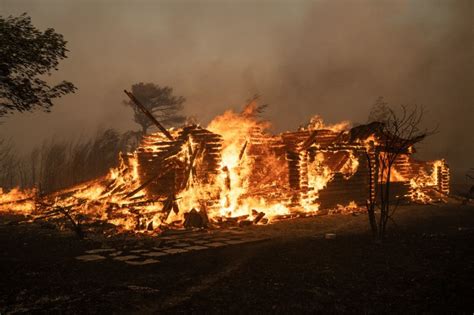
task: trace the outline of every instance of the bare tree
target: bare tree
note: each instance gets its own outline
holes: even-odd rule
[[[399,155],[412,152],[413,146],[435,132],[435,130],[422,129],[421,124],[424,115],[424,111],[422,107],[415,106],[409,108],[402,105],[397,113],[393,108],[390,108],[383,98],[379,98],[376,102],[369,116],[369,120],[373,133],[377,135],[376,143],[369,145],[367,152],[368,165],[372,173],[377,176],[371,176],[369,197],[367,201],[367,206],[369,221],[374,237],[380,240],[384,238],[386,233],[387,224],[389,220],[393,220],[393,216],[398,206],[398,202],[392,205],[391,192],[391,179],[394,163]]]

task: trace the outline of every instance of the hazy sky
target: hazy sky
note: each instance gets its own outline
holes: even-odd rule
[[[369,109],[379,95],[391,104],[420,104],[427,109],[426,121],[429,128],[439,124],[439,132],[421,146],[422,158],[446,157],[454,170],[463,170],[474,165],[474,1],[437,0],[351,1],[162,1],[0,0],[0,15],[29,13],[34,25],[41,29],[51,27],[65,36],[70,53],[51,79],[58,81],[64,79],[72,81],[78,88],[77,92],[56,101],[51,113],[17,114],[6,118],[0,128],[2,137],[11,137],[23,152],[47,138],[75,138],[93,133],[100,127],[113,127],[122,131],[139,128],[133,123],[131,109],[122,106],[123,90],[140,81],[172,86],[177,94],[186,96],[185,113],[196,116],[204,125],[214,116],[229,108],[237,109],[251,96],[258,92],[269,105],[266,117],[272,121],[276,131],[294,129],[314,114],[320,114],[329,122],[348,120],[361,123],[367,120]]]

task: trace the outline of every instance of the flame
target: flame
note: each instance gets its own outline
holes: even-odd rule
[[[343,121],[338,123],[332,124],[325,124],[323,118],[319,115],[314,115],[310,120],[306,127],[301,127],[300,130],[330,130],[334,132],[341,132],[346,131],[350,128],[351,124],[349,121]]]
[[[35,205],[34,198],[36,194],[36,190],[34,189],[21,190],[17,187],[12,189],[7,193],[0,187],[0,212],[27,215],[29,215],[33,213],[35,209]]]
[[[422,203],[428,203],[433,201],[432,197],[427,193],[427,188],[434,187],[438,188],[440,184],[438,174],[445,166],[444,160],[435,160],[432,166],[432,169],[430,173],[423,169],[419,169],[419,175],[410,179],[410,196],[412,200]]]
[[[360,150],[371,151],[377,143],[375,134],[351,145],[356,149],[324,149],[317,143],[312,143],[314,130],[324,130],[323,134],[333,138],[349,134],[349,122],[326,125],[319,115],[312,117],[308,125],[297,132],[301,137],[291,151],[285,147],[283,135],[267,134],[270,124],[257,118],[258,106],[253,100],[239,113],[229,110],[214,118],[205,129],[219,137],[219,164],[216,172],[204,181],[192,170],[205,163],[206,145],[191,136],[182,136],[185,129],[168,129],[175,141],[171,141],[158,133],[145,136],[136,152],[120,156],[118,166],[111,169],[104,177],[44,196],[40,198],[37,191],[14,189],[5,193],[0,187],[0,211],[28,215],[42,214],[40,210],[73,209],[77,219],[88,221],[100,220],[114,224],[121,231],[157,232],[169,226],[182,226],[185,213],[193,209],[207,214],[210,221],[215,223],[237,218],[259,222],[271,222],[282,216],[292,215],[296,213],[315,214],[320,208],[319,193],[340,173],[346,181],[359,171]],[[155,157],[172,147],[177,153],[162,159],[159,163],[172,162],[180,167],[186,179],[181,182],[176,178],[171,196],[149,194],[143,185],[151,178],[144,178],[138,156],[145,153]],[[394,167],[391,171],[391,181],[411,182],[410,199],[426,202],[431,200],[425,191],[427,187],[439,186],[438,171],[444,169],[444,161],[436,161],[430,174],[421,169],[418,177],[407,179]],[[298,181],[296,186],[290,183],[290,160],[298,170]],[[353,200],[347,205],[337,205],[336,211],[354,211],[359,207]],[[313,151],[306,150],[311,146]],[[263,212],[265,220],[261,220]],[[382,180],[386,174],[381,174]]]
[[[206,129],[222,136],[221,168],[214,187],[198,185],[180,194],[182,199],[181,204],[187,203],[187,208],[190,209],[192,204],[196,205],[207,196],[216,194],[220,195],[218,209],[212,209],[208,214],[210,218],[221,217],[233,217],[246,216],[250,219],[254,218],[255,210],[264,211],[267,218],[271,219],[274,215],[282,215],[290,213],[288,207],[280,203],[270,203],[264,198],[245,197],[250,189],[250,178],[254,170],[254,161],[243,154],[246,146],[250,145],[252,132],[263,131],[271,127],[268,122],[257,120],[255,114],[256,102],[254,101],[247,105],[241,114],[230,110],[212,120]],[[269,164],[278,167],[278,163],[271,156],[265,161]]]

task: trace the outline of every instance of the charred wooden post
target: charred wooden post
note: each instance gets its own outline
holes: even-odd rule
[[[286,156],[288,161],[289,177],[289,184],[290,188],[294,191],[291,198],[291,205],[295,206],[299,205],[300,195],[299,197],[300,183],[300,156],[297,152],[288,151]]]
[[[245,152],[246,148],[248,144],[248,141],[245,141],[245,142],[241,150],[240,149],[239,157],[239,161],[243,159],[242,158]]]

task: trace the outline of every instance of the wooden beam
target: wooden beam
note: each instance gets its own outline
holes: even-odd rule
[[[162,131],[165,136],[170,140],[174,140],[174,139],[171,134],[167,131],[167,129],[162,126],[151,113],[151,112],[147,110],[145,106],[140,103],[132,93],[127,91],[128,90],[124,90],[125,93],[140,110],[158,127],[160,131]]]

